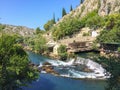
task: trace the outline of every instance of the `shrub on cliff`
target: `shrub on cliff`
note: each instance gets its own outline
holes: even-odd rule
[[[60,45],[60,47],[58,49],[58,54],[61,60],[66,60],[68,56],[67,52],[66,51],[66,46],[64,45]]]
[[[119,43],[120,41],[120,14],[114,14],[112,15],[111,15],[104,17],[104,26],[102,27],[106,27],[104,29],[97,38],[97,42],[115,42]]]

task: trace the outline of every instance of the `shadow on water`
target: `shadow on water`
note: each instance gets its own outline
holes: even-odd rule
[[[39,79],[38,80],[31,83],[31,85],[30,83],[28,87],[22,87],[23,90],[54,90],[55,84],[45,77],[44,78],[44,74],[41,74]],[[48,74],[48,76],[49,76],[49,75]]]

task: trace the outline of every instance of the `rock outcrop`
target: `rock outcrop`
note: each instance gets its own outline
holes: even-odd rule
[[[0,24],[1,25],[5,26],[4,27],[3,32],[10,34],[18,34],[22,36],[30,36],[34,34],[35,30],[24,26],[17,26],[5,24]]]
[[[44,63],[43,64],[41,68],[41,71],[46,71],[44,72],[48,73],[58,76],[60,74],[54,70],[54,66],[51,66],[53,65],[48,62],[46,62]]]
[[[100,0],[100,5],[102,6],[100,6],[98,14],[101,16],[104,16],[109,14],[120,13],[120,0]]]
[[[59,25],[60,22],[64,22],[64,20],[67,20],[65,19],[75,17],[82,18],[83,17],[90,12],[94,10],[98,10],[98,15],[103,16],[116,13],[120,13],[120,0],[84,0],[84,2],[82,4],[78,5],[76,9],[72,11],[60,19],[55,26],[58,25]]]

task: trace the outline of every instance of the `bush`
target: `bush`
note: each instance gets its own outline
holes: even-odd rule
[[[116,42],[120,43],[120,14],[113,14],[115,15],[111,15],[104,17],[104,26],[102,27],[105,27],[105,31],[104,29],[97,38],[97,42],[112,42],[112,43]]]
[[[68,19],[70,18],[67,19],[63,22],[59,23],[59,28],[58,26],[53,28],[53,33],[52,34],[55,40],[57,40],[62,38],[66,36],[70,36],[74,34],[74,33],[79,31],[81,28],[85,26],[85,23],[82,21],[76,18]]]
[[[0,31],[2,31],[5,27],[5,25],[0,24]]]
[[[62,38],[66,36],[70,36],[79,31],[80,31],[80,29],[86,26],[93,27],[93,26],[96,27],[101,27],[102,26],[100,22],[102,22],[102,21],[101,17],[97,15],[97,10],[92,11],[94,12],[89,13],[84,17],[81,19],[80,19],[77,17],[72,18],[70,17],[66,18],[65,20],[60,23],[59,24],[59,25],[53,28],[53,33],[52,34],[55,40],[61,39]]]
[[[64,60],[66,60],[68,56],[67,52],[63,53],[61,53],[59,54],[60,58],[60,60],[66,61]]]
[[[83,36],[90,36],[90,33],[83,33]]]
[[[60,45],[60,47],[58,49],[58,54],[61,60],[66,60],[68,56],[67,52],[66,51],[66,46],[64,45]]]
[[[118,52],[120,52],[120,46],[118,49]]]

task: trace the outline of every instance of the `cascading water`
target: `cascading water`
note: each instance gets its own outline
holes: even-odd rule
[[[81,58],[82,57],[77,57],[76,61],[75,59],[71,59],[67,62],[65,62],[58,60],[47,60],[47,62],[51,63],[54,68],[60,75],[61,76],[73,78],[87,78],[100,79],[104,79],[106,78],[105,74],[106,70],[99,64],[89,59]],[[80,69],[81,66],[85,66],[93,72],[85,72]],[[40,65],[41,67],[41,64]]]
[[[76,61],[73,63],[79,64],[86,65],[88,68],[93,70],[97,73],[105,73],[105,69],[99,64],[89,59],[82,58],[78,57]]]
[[[77,60],[72,60],[74,59],[69,60],[69,62],[64,62],[57,60],[52,60],[43,56],[42,56],[38,54],[36,54],[32,52],[28,52],[29,58],[30,61],[35,64],[35,66],[39,64],[40,63],[39,67],[44,67],[42,66],[45,65],[45,62],[49,62],[53,65],[54,65],[53,69],[59,72],[61,77],[55,76],[50,74],[46,74],[46,71],[45,70],[41,72],[39,79],[36,81],[34,81],[27,86],[29,87],[21,87],[21,89],[26,90],[104,90],[104,86],[107,84],[103,81],[105,80],[86,80],[70,79],[73,78],[93,78],[98,79],[93,75],[96,73],[92,72],[90,72],[88,73],[81,70],[85,67],[82,67],[79,60],[81,60],[82,63],[82,58],[77,58]],[[69,78],[62,78],[64,77],[71,77]],[[84,59],[83,61],[85,62]],[[40,69],[42,68],[38,68]],[[90,65],[90,62],[89,63]]]

